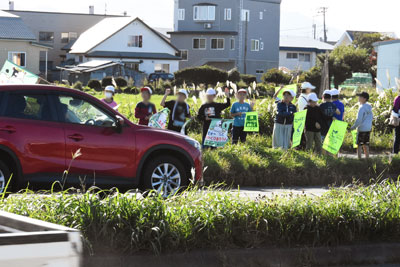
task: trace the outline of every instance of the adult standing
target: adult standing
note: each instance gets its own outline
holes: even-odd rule
[[[312,85],[312,84],[308,82],[304,82],[301,86],[301,93],[298,100],[298,109],[299,111],[303,111],[308,104],[308,97],[313,90],[315,90],[316,87]]]
[[[398,154],[400,150],[400,125],[396,127],[395,128],[395,132],[394,141],[393,152],[394,154]],[[399,117],[400,105],[400,96],[397,96],[394,101],[393,110],[393,115]]]

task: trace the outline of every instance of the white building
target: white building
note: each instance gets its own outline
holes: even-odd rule
[[[382,84],[383,88],[387,89],[396,86],[396,78],[400,79],[400,40],[393,40],[389,41],[386,41],[374,43],[375,50],[378,54],[377,69],[377,78]]]
[[[178,70],[180,57],[178,56],[179,50],[174,47],[165,36],[150,27],[138,18],[126,17],[116,17],[104,19],[83,33],[73,45],[68,56],[75,58],[75,62],[84,63],[88,61],[96,60],[117,62],[129,67],[129,68],[149,74],[157,71],[174,72]]]
[[[316,65],[317,61],[317,55],[335,49],[332,45],[311,38],[299,37],[285,37],[281,36],[280,41],[279,66],[290,70],[301,70],[306,71],[310,69]]]
[[[391,32],[383,32],[363,31],[356,31],[346,30],[336,44],[335,47],[343,45],[347,46],[352,44],[354,40],[357,35],[368,34],[372,34],[379,33],[384,36],[386,36],[390,38],[395,38],[395,33]]]

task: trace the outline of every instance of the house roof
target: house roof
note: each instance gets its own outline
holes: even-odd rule
[[[311,38],[301,37],[293,37],[281,36],[280,39],[280,50],[291,50],[312,51],[326,51],[333,50],[334,48],[335,47],[330,44],[316,40]]]
[[[89,57],[96,58],[117,58],[119,59],[124,58],[129,59],[127,58],[134,59],[156,59],[175,60],[179,60],[182,58],[166,53],[152,53],[132,52],[128,52],[106,51],[94,51],[87,54],[86,53],[86,57],[91,58]]]
[[[169,32],[167,33],[171,35],[175,34],[178,35],[195,34],[202,34],[207,35],[205,34],[214,35],[238,35],[238,32],[234,31],[172,31],[174,32]]]
[[[90,52],[94,48],[122,30],[133,22],[138,21],[158,36],[163,40],[176,51],[180,51],[175,47],[163,36],[161,34],[150,27],[148,25],[138,18],[126,17],[113,17],[111,18],[106,18],[102,20],[98,23],[80,35],[80,36],[72,46],[70,53],[75,54],[85,54]]]
[[[373,46],[376,47],[386,45],[395,44],[399,43],[400,45],[400,39],[395,39],[397,40],[392,40],[377,42],[373,43]]]
[[[25,24],[21,18],[17,16],[4,11],[0,11],[0,39],[13,40],[26,40],[35,41],[36,37],[29,27]]]

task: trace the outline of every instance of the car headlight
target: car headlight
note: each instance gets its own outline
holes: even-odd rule
[[[200,151],[201,150],[201,146],[199,142],[191,138],[185,138],[185,141]]]

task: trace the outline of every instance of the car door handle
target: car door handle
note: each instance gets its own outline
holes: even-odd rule
[[[82,135],[78,134],[72,134],[74,135],[69,135],[68,138],[78,142],[83,140],[84,138]]]
[[[5,132],[11,133],[15,133],[16,131],[16,129],[14,127],[10,126],[6,126],[4,127],[0,127],[0,131]]]

